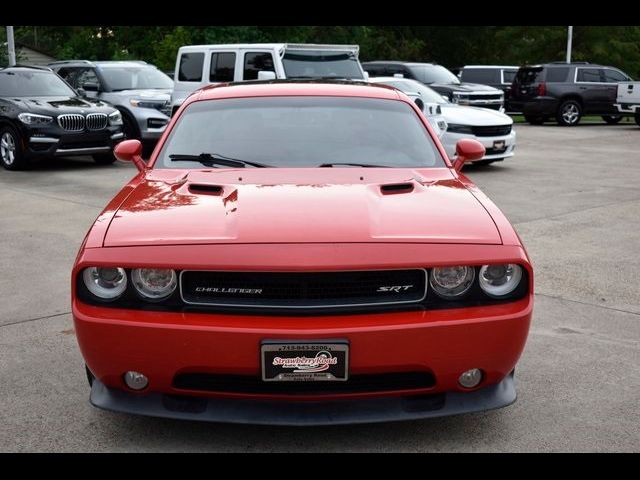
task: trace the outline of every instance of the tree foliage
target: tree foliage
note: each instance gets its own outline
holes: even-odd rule
[[[206,27],[168,26],[135,26],[31,27],[16,27],[16,40],[48,51],[58,59],[143,59],[163,69],[174,68],[177,49],[182,45],[208,43],[285,42],[300,43],[340,43],[361,45],[361,60],[385,59],[438,62],[450,68],[467,64],[512,64],[516,65],[565,60],[566,53],[567,27],[561,26],[322,26],[213,26]],[[616,66],[635,77],[640,77],[640,26],[578,26],[574,28],[573,59]],[[0,55],[0,61],[7,56],[5,50]]]

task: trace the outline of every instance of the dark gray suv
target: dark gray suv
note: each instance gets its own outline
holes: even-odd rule
[[[577,125],[583,115],[600,115],[609,124],[619,123],[622,117],[615,106],[617,93],[617,82],[632,80],[629,76],[620,70],[613,67],[591,64],[586,62],[576,63],[556,62],[542,65],[524,66],[519,69],[513,82],[510,94],[509,105],[512,110],[523,112],[526,120],[532,124],[541,124],[553,118],[561,125],[566,126]]]

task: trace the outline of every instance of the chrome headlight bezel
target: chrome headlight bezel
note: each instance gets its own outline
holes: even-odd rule
[[[153,302],[160,302],[170,297],[175,291],[178,285],[178,276],[175,270],[171,269],[147,268],[136,268],[131,270],[131,282],[136,292],[143,300]],[[169,278],[165,286],[160,287],[151,285],[148,276],[160,272],[168,274]]]
[[[432,268],[429,274],[429,284],[432,290],[441,298],[445,300],[452,300],[460,298],[468,292],[474,284],[475,274],[475,268],[471,266],[459,265],[460,266],[436,267]],[[454,269],[462,269],[464,273],[461,280],[456,286],[450,287],[445,286],[442,281],[443,280],[437,277],[446,270],[451,270]]]
[[[28,125],[36,126],[37,125],[45,125],[49,124],[53,122],[53,117],[48,115],[39,114],[25,112],[18,114],[18,118],[23,124]]]
[[[123,268],[117,267],[86,267],[82,273],[82,280],[89,293],[99,300],[108,302],[117,300],[126,292],[128,283],[128,277],[126,272]]]
[[[518,287],[522,281],[524,275],[523,268],[517,264],[491,264],[480,267],[478,275],[478,283],[484,294],[494,299],[502,299],[507,297],[513,293]],[[491,267],[498,268],[503,267],[505,270],[502,278],[497,277],[492,279],[488,278]],[[499,282],[503,277],[507,277],[503,282],[496,285],[490,282]]]

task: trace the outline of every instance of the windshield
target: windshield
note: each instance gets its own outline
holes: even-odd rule
[[[25,97],[48,96],[52,97],[59,96],[73,97],[77,95],[59,76],[54,73],[47,71],[26,70],[22,71],[15,70],[13,71],[0,71],[0,96],[5,97]]]
[[[450,103],[439,94],[430,88],[419,82],[410,79],[404,80],[384,80],[379,82],[373,78],[375,82],[389,85],[399,89],[400,90],[405,93],[418,93],[423,101],[426,103],[432,103],[445,104]]]
[[[341,78],[362,80],[364,77],[359,62],[354,53],[350,52],[314,51],[286,50],[282,61],[285,72],[286,78]]]
[[[112,91],[138,89],[172,89],[174,84],[172,79],[155,67],[151,66],[127,66],[115,65],[103,66],[100,66],[100,72],[106,85],[107,89]]]
[[[204,168],[201,164],[192,161],[172,160],[170,156],[199,155],[205,153],[262,164],[272,167],[315,167],[329,163],[342,163],[397,167],[443,167],[444,163],[426,128],[412,108],[404,102],[369,98],[294,96],[226,99],[195,102],[187,107],[170,133],[155,163],[154,168]]]
[[[419,81],[428,84],[432,83],[447,84],[459,84],[460,82],[458,78],[454,74],[444,67],[439,65],[412,65],[410,68],[412,73],[414,74]]]

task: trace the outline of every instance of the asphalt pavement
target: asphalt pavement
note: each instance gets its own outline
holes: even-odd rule
[[[70,313],[70,269],[87,229],[107,202],[136,171],[130,163],[96,167],[90,159],[55,159],[26,172],[0,171],[0,451],[472,451],[640,451],[640,129],[635,124],[601,125],[572,127],[517,125],[517,154],[511,159],[485,167],[469,167],[464,170],[513,222],[531,255],[536,275],[534,317],[528,343],[515,373],[519,398],[514,405],[496,411],[428,420],[370,425],[300,428],[213,424],[138,417],[106,412],[89,406],[88,387]]]

